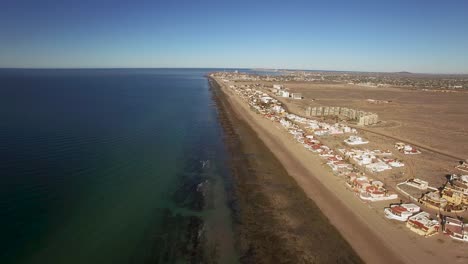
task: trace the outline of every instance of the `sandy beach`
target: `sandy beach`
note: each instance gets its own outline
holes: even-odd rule
[[[237,236],[237,246],[241,263],[361,263],[363,262],[337,230],[320,211],[317,205],[307,197],[295,180],[289,175],[279,161],[258,136],[256,132],[241,118],[223,93],[216,84],[212,84],[214,94],[219,110],[219,116],[226,138],[226,144],[230,153],[230,163],[233,185],[230,202],[235,214],[235,228]]]
[[[392,222],[384,218],[379,205],[364,203],[351,192],[346,189],[342,179],[335,177],[324,165],[318,156],[313,155],[295,141],[283,130],[276,124],[250,111],[249,106],[227,88],[223,83],[218,81],[234,114],[247,124],[254,130],[258,137],[280,162],[289,176],[293,178],[302,189],[306,196],[312,200],[363,260],[367,263],[438,263],[442,262],[465,263],[468,259],[468,254],[466,250],[466,244],[455,242],[443,236],[437,236],[429,238],[422,238],[408,230],[403,224]]]

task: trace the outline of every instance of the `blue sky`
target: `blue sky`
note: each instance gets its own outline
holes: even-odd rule
[[[140,0],[130,1],[46,0],[42,1],[0,0],[0,67],[65,68],[88,67],[257,67],[329,70],[437,72],[444,73],[468,73],[468,1],[296,1],[203,1],[160,1]]]

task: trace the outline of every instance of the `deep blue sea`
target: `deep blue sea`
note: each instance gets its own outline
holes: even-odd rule
[[[223,131],[217,120],[217,110],[205,74],[213,69],[20,70],[1,69],[0,77],[0,263],[187,263],[194,254],[209,256],[221,263],[234,263],[237,257],[234,248],[231,214],[228,204],[229,174],[226,151],[223,141]],[[203,246],[196,244],[195,240],[203,242]]]

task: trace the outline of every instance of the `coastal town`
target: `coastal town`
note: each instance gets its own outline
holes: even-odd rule
[[[440,177],[446,180],[432,181],[415,177],[414,157],[423,155],[426,151],[409,143],[393,140],[393,148],[379,149],[371,146],[372,140],[366,137],[363,129],[380,123],[379,114],[350,107],[336,106],[307,106],[293,114],[289,108],[294,106],[294,102],[306,99],[302,93],[291,91],[285,87],[284,80],[297,78],[297,74],[289,75],[285,77],[251,75],[237,72],[217,72],[209,75],[220,82],[248,105],[253,112],[276,124],[289,134],[291,139],[315,156],[320,157],[324,166],[351,192],[364,203],[375,204],[382,207],[381,216],[391,221],[402,222],[409,232],[413,232],[424,238],[441,236],[445,235],[456,241],[468,242],[468,222],[466,222],[468,205],[468,163],[464,161],[446,164],[453,169]],[[385,104],[389,101],[368,99],[367,103],[378,104]]]
[[[329,82],[353,84],[366,87],[384,87],[393,86],[424,90],[452,91],[468,89],[468,78],[464,75],[445,75],[439,76],[432,74],[416,74],[409,72],[381,73],[351,72],[303,71],[281,70],[274,70],[282,75],[273,76],[257,76],[255,80],[266,80],[274,78],[276,82],[295,81],[304,81],[320,83]]]
[[[468,0],[428,1],[209,1],[152,1],[0,0],[0,157],[0,227],[0,264],[421,264],[468,264]]]

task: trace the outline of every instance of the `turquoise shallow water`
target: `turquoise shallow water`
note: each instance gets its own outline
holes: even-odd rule
[[[229,184],[229,175],[226,165],[226,154],[215,107],[205,74],[210,69],[194,70],[186,69],[172,70],[131,69],[125,70],[0,70],[0,154],[2,158],[0,165],[0,263],[184,263],[189,260],[198,261],[208,256],[222,263],[236,262],[231,225],[231,213],[227,205],[226,188]],[[211,161],[203,167],[203,160]]]

